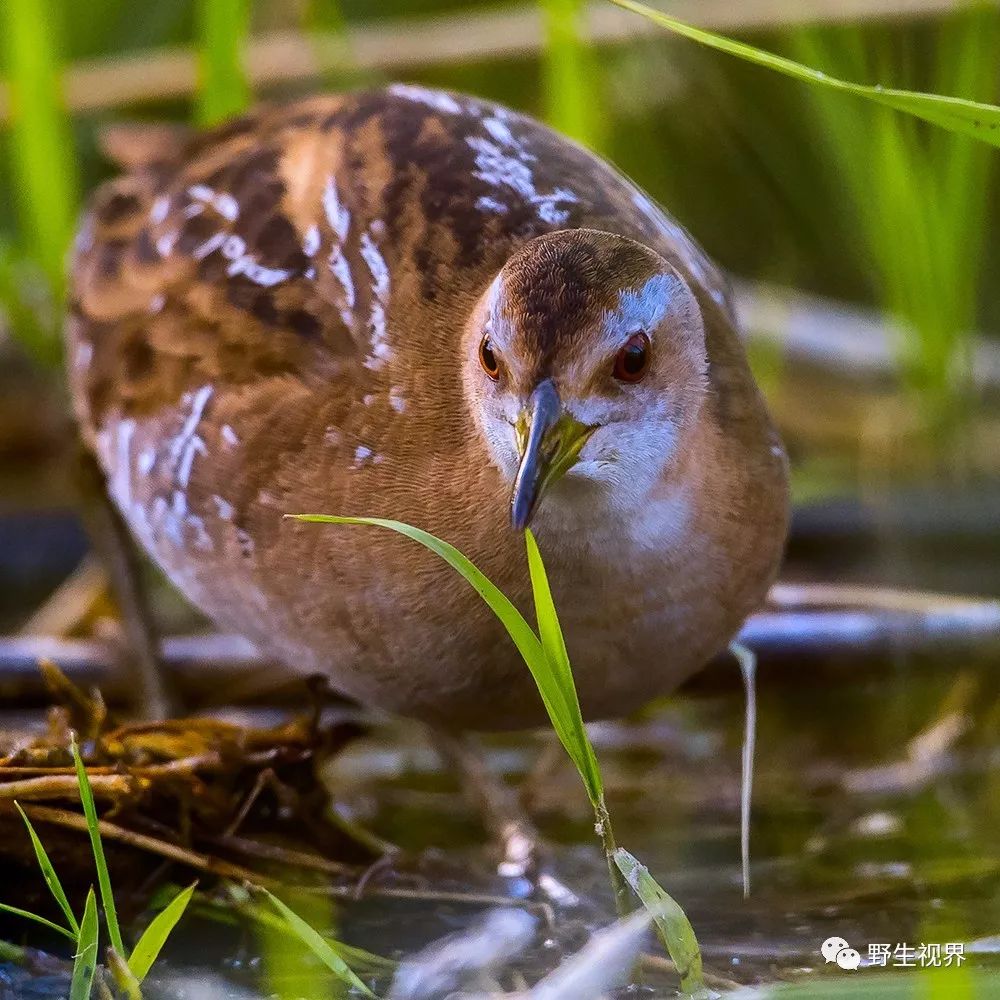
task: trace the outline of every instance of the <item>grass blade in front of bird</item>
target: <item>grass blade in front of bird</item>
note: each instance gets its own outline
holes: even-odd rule
[[[553,726],[566,751],[582,774],[589,768],[572,723],[573,713],[565,698],[564,689],[553,674],[548,659],[538,636],[511,601],[457,548],[427,532],[399,521],[379,518],[347,517],[328,515],[287,515],[293,519],[314,523],[364,525],[388,528],[421,544],[445,560],[477,591],[504,626],[531,672]]]

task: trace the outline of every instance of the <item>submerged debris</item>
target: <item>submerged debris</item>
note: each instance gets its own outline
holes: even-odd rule
[[[205,873],[241,880],[265,881],[281,865],[355,877],[374,859],[368,847],[359,843],[331,816],[328,791],[316,777],[318,765],[361,732],[355,722],[325,718],[319,710],[274,726],[249,726],[212,718],[192,718],[153,723],[117,725],[98,694],[81,692],[53,663],[42,664],[43,676],[56,705],[49,712],[47,730],[0,756],[0,859],[8,872],[13,864],[31,868],[34,859],[14,802],[19,803],[41,833],[69,883],[85,886],[92,877],[86,827],[69,746],[75,732],[100,813],[102,838],[121,846],[114,853],[115,866],[128,868],[137,879],[165,861]]]

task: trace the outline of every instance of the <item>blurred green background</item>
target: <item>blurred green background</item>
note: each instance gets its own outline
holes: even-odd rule
[[[364,86],[402,78],[488,96],[541,117],[607,156],[664,204],[735,277],[750,329],[752,360],[792,448],[798,497],[812,498],[882,480],[917,482],[996,477],[1000,438],[993,400],[1000,378],[994,334],[1000,320],[997,230],[989,225],[996,184],[996,150],[849,97],[815,90],[666,34],[630,12],[574,0],[496,5],[446,0],[254,0],[165,0],[155,3],[7,0],[0,8],[0,140],[0,304],[16,349],[51,371],[57,370],[64,259],[83,196],[112,170],[99,151],[98,135],[108,125],[139,120],[218,121],[258,98],[282,98],[324,87]],[[679,0],[661,8],[852,80],[912,88],[994,102],[998,100],[1000,17],[995,3],[954,0],[741,0]],[[985,375],[977,378],[974,360],[985,344]]]

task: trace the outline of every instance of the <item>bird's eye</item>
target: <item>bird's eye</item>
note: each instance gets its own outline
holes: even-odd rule
[[[619,351],[615,359],[613,373],[615,378],[619,381],[627,383],[637,383],[643,378],[648,368],[650,360],[650,340],[646,334],[641,332],[633,335]]]
[[[500,370],[499,364],[491,343],[489,336],[484,336],[481,342],[479,350],[479,358],[482,369],[493,381],[498,381]]]

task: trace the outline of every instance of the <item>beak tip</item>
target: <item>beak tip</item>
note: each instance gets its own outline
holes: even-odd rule
[[[531,519],[531,510],[530,505],[524,503],[522,497],[516,497],[512,503],[511,507],[510,518],[511,527],[516,531],[524,531],[528,526]]]

